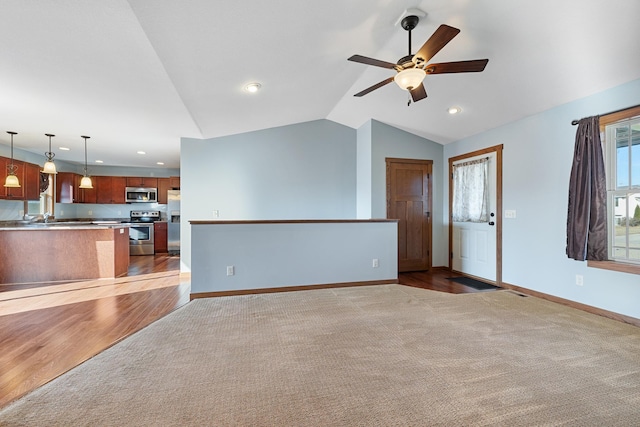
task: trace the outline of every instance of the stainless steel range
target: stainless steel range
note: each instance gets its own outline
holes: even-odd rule
[[[154,255],[154,222],[160,220],[160,211],[131,211],[130,216],[129,228],[130,250],[130,255]]]

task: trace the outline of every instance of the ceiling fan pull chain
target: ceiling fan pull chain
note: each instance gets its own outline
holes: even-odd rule
[[[408,99],[407,106],[411,106],[410,105],[412,101],[411,92],[408,90],[407,89]]]

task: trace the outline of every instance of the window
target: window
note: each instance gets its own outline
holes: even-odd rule
[[[610,268],[629,272],[640,273],[640,106],[600,117],[600,129],[606,164],[608,208],[608,257],[613,263],[607,261],[601,262],[590,262],[589,264],[597,267]],[[620,267],[620,263],[629,267]],[[617,268],[611,265],[618,264]]]

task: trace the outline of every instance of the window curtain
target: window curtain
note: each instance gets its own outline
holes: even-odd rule
[[[571,171],[569,187],[567,227],[567,243],[566,252],[568,257],[577,260],[607,260],[607,218],[606,195],[606,179],[599,127],[599,117],[595,116],[581,119],[578,124],[575,143],[573,164]]]
[[[481,159],[455,164],[453,167],[453,189],[452,220],[455,222],[487,222],[489,217],[488,160],[488,158]]]

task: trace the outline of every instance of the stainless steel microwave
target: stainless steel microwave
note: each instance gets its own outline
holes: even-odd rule
[[[157,202],[157,188],[125,187],[125,203],[152,203]]]

